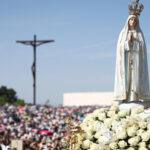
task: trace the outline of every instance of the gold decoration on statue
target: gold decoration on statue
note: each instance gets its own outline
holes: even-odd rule
[[[81,128],[80,126],[76,125],[72,126],[74,125],[71,125],[72,119],[71,118],[67,118],[66,121],[68,127],[67,132],[68,135],[66,140],[67,144],[67,149],[65,150],[81,150],[79,149],[80,148],[76,149],[76,145],[78,142],[78,134],[81,135],[85,133]]]

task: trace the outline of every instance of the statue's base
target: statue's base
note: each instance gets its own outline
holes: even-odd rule
[[[124,103],[116,101],[115,104],[119,105],[120,110],[121,109],[125,109],[129,110],[133,108],[137,107],[141,105],[144,106],[145,109],[150,108],[150,101],[138,102],[132,102]]]

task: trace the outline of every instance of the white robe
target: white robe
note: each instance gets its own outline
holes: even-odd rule
[[[115,77],[115,87],[114,92],[115,100],[117,101],[121,101],[126,100],[127,102],[136,101],[149,101],[150,99],[149,78],[148,72],[147,55],[145,42],[142,31],[141,30],[139,24],[139,20],[138,22],[135,30],[131,31],[130,31],[128,26],[128,22],[130,18],[135,17],[134,15],[130,15],[128,18],[125,26],[121,32],[119,38],[117,48],[116,70]],[[129,32],[133,32],[134,42],[133,40],[132,46],[130,41],[128,40]],[[132,64],[130,64],[130,59],[131,55],[133,59]]]

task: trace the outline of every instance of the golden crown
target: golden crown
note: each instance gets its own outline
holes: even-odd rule
[[[130,15],[134,15],[139,16],[141,12],[142,12],[144,8],[143,4],[140,3],[139,0],[134,1],[136,2],[131,2],[129,5],[129,7]]]

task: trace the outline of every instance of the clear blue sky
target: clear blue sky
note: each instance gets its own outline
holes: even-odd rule
[[[16,90],[19,98],[23,98],[28,102],[32,102],[32,97],[33,91],[32,86],[33,80],[31,72],[31,66],[33,62],[33,52],[32,47],[18,44],[14,41],[19,40],[29,40],[33,39],[33,35],[36,34],[39,40],[50,39],[56,40],[56,42],[38,47],[37,52],[37,103],[44,103],[48,98],[52,104],[61,104],[63,99],[62,95],[66,92],[90,92],[113,91],[114,81],[116,46],[119,34],[124,25],[128,15],[128,4],[131,0],[109,0],[111,1],[101,0],[1,0],[0,11],[0,86],[5,85]],[[141,27],[145,35],[146,42],[147,42],[149,66],[150,66],[150,22],[149,18],[150,10],[150,0],[142,0],[145,8],[140,18],[141,23]]]

